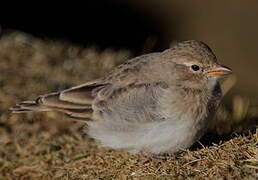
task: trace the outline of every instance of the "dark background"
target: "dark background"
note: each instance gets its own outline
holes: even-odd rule
[[[160,21],[154,12],[142,10],[131,4],[126,2],[110,0],[89,0],[79,4],[74,3],[70,4],[63,3],[61,4],[45,4],[33,7],[25,7],[22,5],[23,8],[13,11],[16,13],[11,16],[5,14],[1,24],[3,29],[12,29],[26,32],[42,38],[61,39],[68,40],[74,43],[79,43],[85,45],[95,45],[102,49],[108,48],[110,47],[118,49],[125,48],[131,50],[137,54],[141,53],[147,40],[152,38],[155,42],[155,47],[152,47],[152,50],[160,50],[169,46],[169,41],[164,36],[164,29],[162,29],[162,19]]]

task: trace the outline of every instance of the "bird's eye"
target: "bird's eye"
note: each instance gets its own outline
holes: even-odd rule
[[[199,71],[200,69],[201,68],[197,65],[192,65],[191,68],[193,71]]]

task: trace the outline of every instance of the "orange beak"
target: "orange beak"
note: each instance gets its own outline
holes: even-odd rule
[[[223,76],[228,75],[232,73],[232,70],[229,68],[225,66],[220,65],[220,66],[210,70],[205,73],[206,75],[211,76]]]

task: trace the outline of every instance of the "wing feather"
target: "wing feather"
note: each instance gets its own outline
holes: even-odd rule
[[[18,104],[9,110],[15,113],[31,112],[36,111],[57,111],[62,112],[72,118],[80,119],[85,120],[91,120],[93,111],[92,108],[92,102],[94,98],[94,93],[99,89],[105,86],[105,85],[95,81],[93,82],[89,82],[60,92],[56,92],[39,96],[35,101],[25,101]]]

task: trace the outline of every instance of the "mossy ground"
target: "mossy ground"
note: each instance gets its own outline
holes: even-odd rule
[[[65,42],[55,42],[47,40],[43,41],[20,33],[10,33],[2,36],[0,40],[0,166],[0,179],[110,179],[258,179],[258,133],[255,129],[257,111],[252,110],[244,111],[239,115],[239,105],[248,105],[238,98],[237,105],[233,106],[231,114],[224,109],[220,110],[221,121],[213,126],[213,139],[208,136],[201,141],[202,145],[198,143],[189,150],[184,151],[165,160],[157,160],[139,155],[132,155],[122,151],[106,149],[99,146],[82,131],[84,123],[70,120],[61,114],[51,113],[11,114],[7,109],[22,100],[32,99],[41,94],[70,87],[104,75],[115,66],[130,56],[129,51],[118,51],[106,50],[101,52],[92,47],[83,47]],[[249,124],[245,126],[239,119],[245,119]],[[234,131],[238,133],[232,135]],[[224,134],[224,136],[217,135]]]

